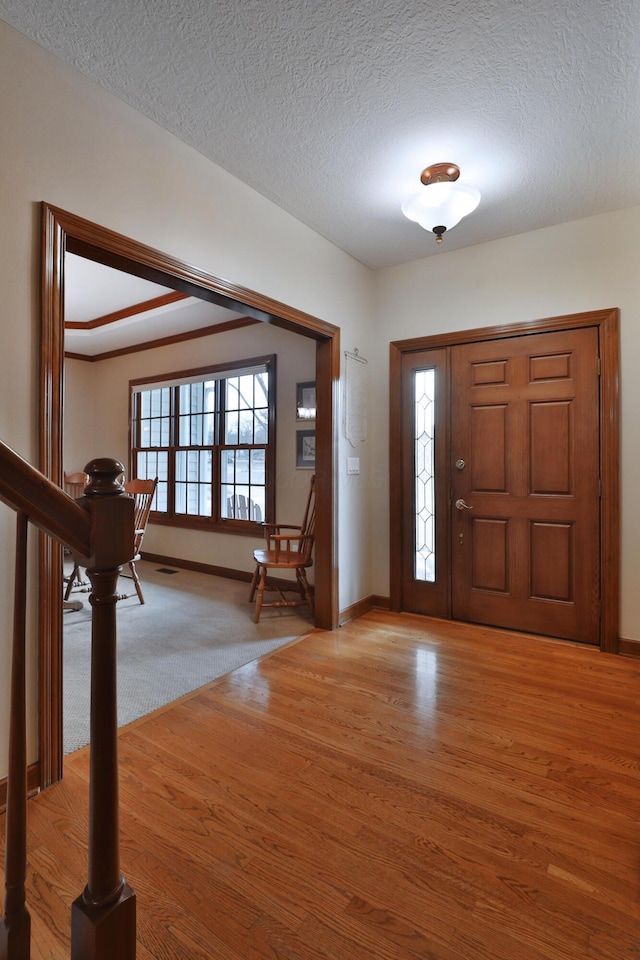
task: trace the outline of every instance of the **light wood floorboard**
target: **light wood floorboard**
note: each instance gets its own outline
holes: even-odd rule
[[[138,960],[582,960],[640,960],[640,663],[574,644],[388,612],[373,612],[334,632],[317,632],[124,729],[120,733],[122,865],[138,903]],[[87,749],[66,759],[64,781],[29,802],[29,906],[33,917],[33,960],[68,958],[69,907],[86,883]]]

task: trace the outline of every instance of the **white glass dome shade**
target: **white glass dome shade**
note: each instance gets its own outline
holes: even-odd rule
[[[416,193],[405,200],[401,208],[406,217],[418,223],[423,228],[440,234],[456,225],[477,207],[480,201],[480,193],[477,188],[458,182],[459,170],[454,164],[438,164],[424,170],[421,178],[423,185]]]

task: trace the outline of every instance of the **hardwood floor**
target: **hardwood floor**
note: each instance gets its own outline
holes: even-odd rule
[[[138,895],[138,960],[414,960],[637,960],[640,956],[640,662],[577,645],[417,617],[374,612],[332,633],[318,632],[228,676],[175,705],[125,728],[120,736],[123,873]],[[84,750],[66,760],[64,781],[29,803],[29,899],[35,960],[68,958],[69,906],[85,884],[88,752]]]

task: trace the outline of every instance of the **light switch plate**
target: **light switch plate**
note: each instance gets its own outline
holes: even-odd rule
[[[360,463],[359,458],[349,457],[347,460],[347,475],[358,475],[360,472]]]

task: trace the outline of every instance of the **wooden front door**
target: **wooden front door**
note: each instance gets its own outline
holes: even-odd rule
[[[593,643],[600,643],[600,487],[599,332],[596,326],[465,342],[434,350],[403,352],[399,371],[402,384],[400,400],[402,496],[401,609]],[[433,383],[431,399],[422,398],[425,383]],[[434,371],[431,380],[422,376],[425,369]]]
[[[598,644],[599,640],[599,441],[598,418],[598,333],[591,328],[462,345],[452,348],[451,365],[452,617]]]

